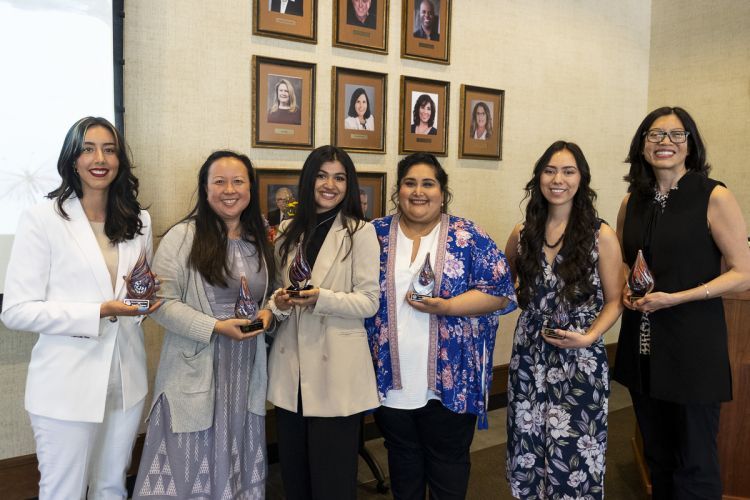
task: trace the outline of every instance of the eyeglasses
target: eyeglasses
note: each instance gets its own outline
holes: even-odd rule
[[[653,129],[643,133],[648,141],[654,143],[661,143],[667,135],[669,137],[672,143],[677,144],[685,143],[690,132],[683,130],[676,130],[666,131],[658,129]]]

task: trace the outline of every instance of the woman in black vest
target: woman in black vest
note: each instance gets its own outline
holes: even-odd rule
[[[627,161],[630,165],[628,195],[624,198],[618,215],[617,230],[623,249],[625,264],[632,267],[641,249],[656,283],[652,292],[631,303],[631,291],[626,287],[623,295],[624,311],[613,378],[629,388],[644,441],[644,451],[651,474],[653,499],[720,498],[722,491],[716,440],[721,402],[731,400],[732,394],[726,327],[721,296],[750,288],[750,253],[746,241],[746,226],[737,200],[722,183],[709,178],[705,150],[695,122],[683,108],[662,107],[653,111],[643,120],[632,141]],[[721,273],[722,257],[728,270]]]

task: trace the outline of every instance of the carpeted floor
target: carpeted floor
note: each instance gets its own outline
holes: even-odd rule
[[[634,460],[631,444],[635,426],[635,419],[631,406],[610,413],[608,422],[609,426],[608,449],[606,458],[605,497],[614,500],[640,500],[645,498]],[[499,444],[478,450],[472,453],[472,468],[468,496],[468,500],[504,500],[512,498],[505,477],[505,458],[506,448],[505,444]],[[378,494],[375,488],[376,482],[372,480],[364,462],[360,459],[360,483],[358,493],[358,500],[386,500],[393,497],[389,494]],[[270,468],[267,495],[268,500],[284,499],[277,463]],[[368,446],[387,473],[387,463],[381,440],[368,441]]]

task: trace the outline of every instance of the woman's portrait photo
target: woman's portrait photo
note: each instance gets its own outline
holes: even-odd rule
[[[359,86],[348,84],[345,85],[347,100],[349,104],[344,122],[344,128],[348,130],[361,130],[374,131],[375,127],[374,114],[373,106],[375,89],[370,86]]]
[[[375,29],[377,25],[376,24],[377,0],[348,0],[347,11],[347,25],[363,28]]]
[[[470,132],[471,139],[479,140],[489,140],[492,136],[492,104],[484,101],[478,101],[474,100],[472,103],[472,118]]]
[[[297,125],[301,125],[301,118],[300,101],[302,97],[302,84],[301,79],[287,76],[269,74],[268,79],[268,108],[267,121],[270,123],[275,123]]]
[[[412,94],[412,111],[411,133],[425,135],[437,135],[437,128],[434,126],[437,119],[437,112],[438,95],[413,91]]]

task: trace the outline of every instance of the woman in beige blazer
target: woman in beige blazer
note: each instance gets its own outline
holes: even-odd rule
[[[356,499],[357,454],[361,412],[378,406],[375,380],[363,321],[377,311],[379,303],[379,247],[373,226],[363,220],[355,167],[346,152],[331,146],[323,146],[312,152],[305,162],[299,182],[299,207],[294,217],[281,225],[276,247],[280,283],[285,287],[290,286],[289,269],[299,251],[311,268],[311,289],[302,291],[300,297],[293,297],[282,287],[275,292],[271,305],[280,325],[270,353],[268,399],[276,406],[280,462],[287,499]]]

